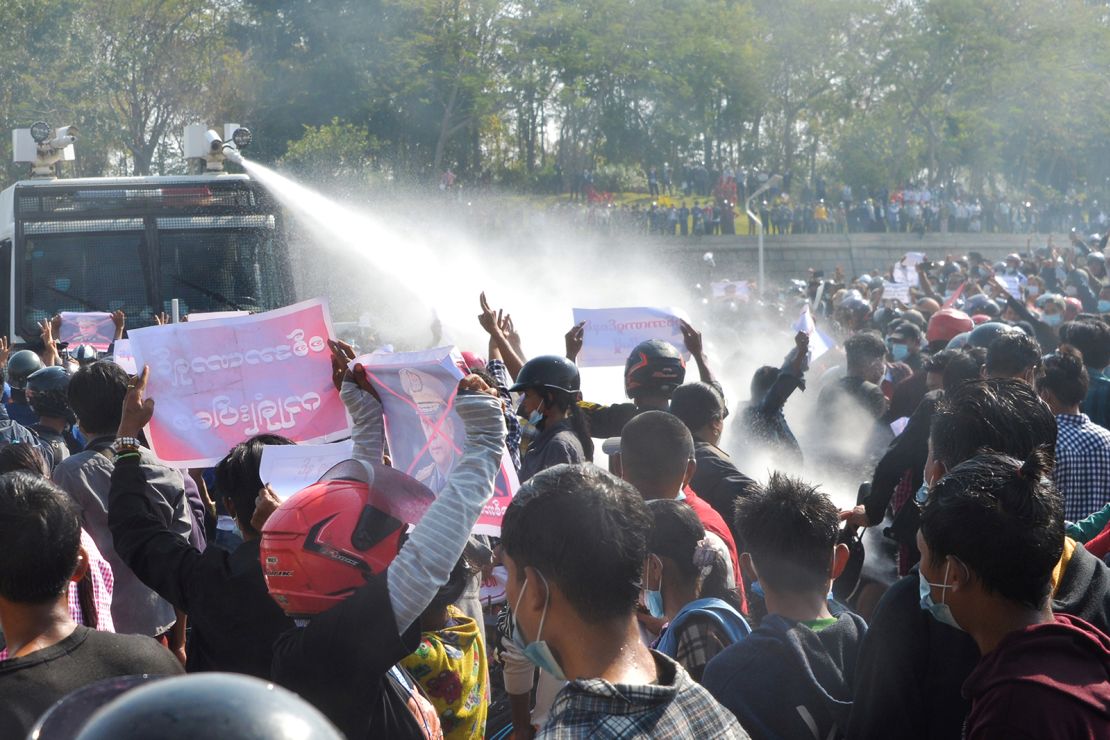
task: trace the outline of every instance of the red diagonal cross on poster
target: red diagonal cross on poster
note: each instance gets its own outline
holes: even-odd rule
[[[455,443],[454,439],[440,430],[448,414],[452,412],[456,393],[451,394],[447,400],[444,412],[436,419],[432,427],[432,434],[428,436],[424,446],[419,449],[412,462],[404,472],[411,476],[414,468],[427,452],[433,439],[437,436],[447,440],[456,455],[461,456],[462,451]],[[424,416],[416,402],[407,396],[400,394],[368,370],[364,369],[367,376],[373,383],[375,388],[380,391],[384,390],[404,403],[414,410],[418,416]]]

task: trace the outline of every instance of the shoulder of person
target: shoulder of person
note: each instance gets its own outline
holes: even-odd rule
[[[129,670],[135,673],[147,673],[157,675],[177,675],[185,672],[180,663],[162,644],[150,637],[132,634],[120,634],[89,629],[86,638],[86,645],[90,650],[127,664]]]

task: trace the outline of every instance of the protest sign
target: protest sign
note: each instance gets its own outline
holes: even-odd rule
[[[926,257],[925,253],[919,252],[908,252],[904,256],[894,267],[893,272],[893,281],[897,283],[905,283],[912,287],[919,287],[919,276],[916,269],[917,266],[925,261]]]
[[[749,301],[750,295],[750,286],[748,282],[744,281],[735,281],[727,280],[725,281],[717,281],[711,283],[712,294],[715,300],[737,300],[745,303]]]
[[[577,364],[582,367],[623,366],[634,348],[643,341],[654,339],[667,341],[687,355],[681,329],[681,319],[674,309],[640,307],[627,308],[573,309],[573,324],[585,322],[582,348],[577,357]]]
[[[1022,300],[1021,283],[1021,278],[1017,275],[996,275],[1010,295],[1017,300]]]
[[[263,449],[259,470],[259,476],[263,483],[269,486],[282,501],[303,489],[314,484],[335,465],[351,458],[354,444],[349,440],[329,444],[315,445],[267,445]]]
[[[61,321],[58,340],[68,344],[71,350],[75,350],[79,345],[90,345],[99,352],[105,352],[114,340],[116,328],[111,314],[99,312],[82,313],[72,312],[61,312],[60,317]]]
[[[163,461],[185,467],[208,467],[219,461],[232,446],[261,433],[279,434],[298,442],[330,441],[349,435],[349,420],[332,380],[330,351],[326,342],[332,333],[327,304],[321,300],[311,300],[277,310],[246,317],[149,327],[130,331],[131,346],[137,367],[150,366],[148,396],[156,400],[155,414],[146,432],[151,448]]]
[[[906,283],[897,283],[884,280],[882,298],[884,300],[899,301],[904,304],[909,304],[911,299],[910,296],[910,285]]]
[[[796,332],[804,332],[810,336],[809,352],[811,360],[815,360],[830,350],[836,344],[817,329],[815,318],[808,303],[803,308],[799,317],[791,328]]]
[[[236,318],[251,315],[248,311],[238,310],[240,311],[228,311],[212,312],[190,313],[187,316],[188,322],[194,323],[219,319]]]
[[[115,342],[113,348],[112,360],[130,375],[139,375],[129,339],[120,339]]]
[[[453,347],[443,347],[420,352],[392,353],[380,351],[358,358],[355,362],[364,366],[368,378],[381,395],[385,418],[385,431],[393,467],[411,476],[438,495],[461,458],[465,430],[454,409],[458,381],[464,376],[457,364],[462,359]],[[499,535],[501,520],[519,485],[511,460],[505,451],[495,486],[494,496],[486,505],[474,529],[479,534]]]

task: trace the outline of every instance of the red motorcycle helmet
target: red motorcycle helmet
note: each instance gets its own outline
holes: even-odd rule
[[[971,331],[975,325],[971,317],[962,311],[950,307],[940,309],[931,317],[927,327],[926,339],[930,344],[936,341],[949,341],[961,333]]]
[[[317,483],[302,490],[282,503],[266,522],[262,530],[260,557],[269,593],[289,617],[307,618],[325,611],[346,598],[372,576],[384,572],[399,551],[406,525],[418,522],[435,498],[432,492],[416,480],[392,468],[349,460],[332,467]]]

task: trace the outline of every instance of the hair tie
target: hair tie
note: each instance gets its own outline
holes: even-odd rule
[[[716,563],[718,556],[716,551],[708,539],[704,538],[696,543],[693,555],[693,563],[700,571],[701,578],[707,577]]]

